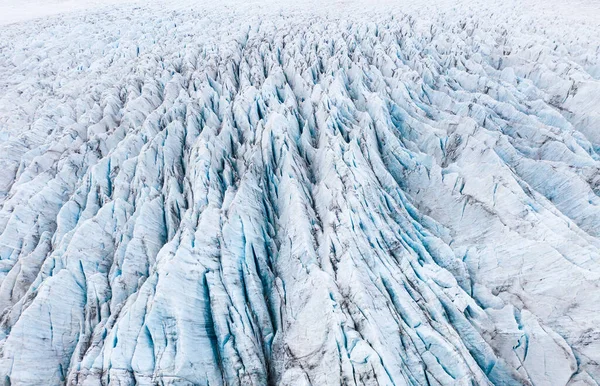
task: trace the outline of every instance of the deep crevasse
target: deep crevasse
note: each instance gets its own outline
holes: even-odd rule
[[[333,5],[253,6],[244,4],[214,5],[175,2],[150,5],[126,5],[7,26],[0,32],[0,301],[0,372],[4,385],[264,384],[503,385],[595,385],[600,378],[599,300],[600,214],[600,94],[597,27],[524,14],[516,4],[494,5],[481,1],[458,5],[374,5],[368,11],[359,3],[348,3],[344,11]]]

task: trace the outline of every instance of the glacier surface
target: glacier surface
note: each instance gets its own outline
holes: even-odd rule
[[[600,12],[593,0],[559,3],[534,0],[433,2],[351,1],[288,3],[267,0],[251,3],[234,0],[218,3],[172,0],[149,3],[120,3],[23,21],[5,19],[0,30],[0,385],[553,385],[591,386],[600,383]]]

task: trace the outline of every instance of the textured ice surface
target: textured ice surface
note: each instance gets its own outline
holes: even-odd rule
[[[526,385],[596,385],[600,378],[600,12],[592,2],[567,3],[494,1],[380,3],[356,2],[285,4],[275,1],[204,3],[172,0],[153,4],[114,5],[3,26],[0,30],[0,382],[4,385]]]

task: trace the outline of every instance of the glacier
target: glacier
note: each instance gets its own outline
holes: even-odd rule
[[[593,386],[600,382],[600,11],[592,0],[561,2],[534,0],[401,2],[356,0],[321,2],[163,0],[151,3],[114,1],[64,12],[60,2],[28,17],[0,19],[0,385],[547,385]]]

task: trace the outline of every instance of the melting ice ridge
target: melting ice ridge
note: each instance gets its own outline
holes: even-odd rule
[[[296,5],[201,4],[175,1],[146,5],[123,5],[3,26],[0,35],[0,385],[596,385],[600,380],[600,56],[598,24],[557,18],[551,9],[528,14],[518,2],[473,2],[363,6],[360,2]]]

